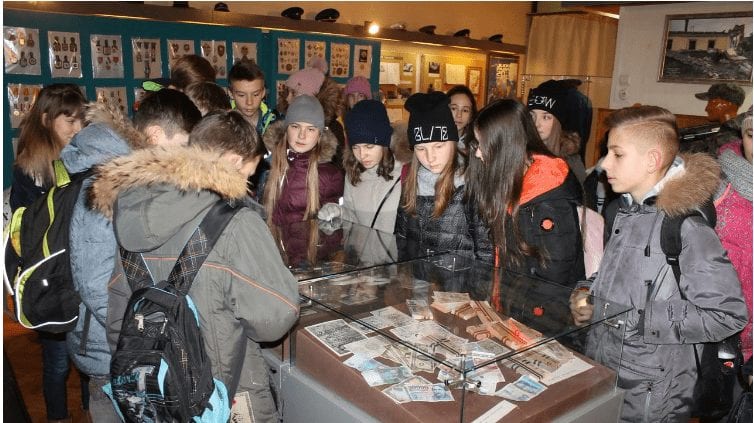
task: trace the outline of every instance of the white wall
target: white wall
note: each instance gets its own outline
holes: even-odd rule
[[[706,91],[710,84],[697,84],[657,82],[664,40],[665,15],[677,14],[713,13],[743,11],[752,12],[752,2],[695,2],[621,7],[610,100],[610,108],[623,108],[637,103],[661,106],[677,114],[705,115],[706,102],[696,99],[692,94]],[[745,111],[752,103],[752,87],[750,83],[742,86],[746,94],[746,99],[739,112]],[[625,98],[621,99],[618,93],[625,89]],[[627,85],[622,84],[622,78],[627,81]]]

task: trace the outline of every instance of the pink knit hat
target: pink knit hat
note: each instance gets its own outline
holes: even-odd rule
[[[353,93],[360,93],[364,95],[368,99],[372,99],[371,86],[368,79],[362,76],[355,76],[347,81],[344,92],[346,96],[347,95]]]
[[[316,57],[311,60],[309,67],[298,71],[291,75],[285,83],[288,88],[295,90],[298,95],[307,95],[316,96],[320,89],[324,81],[327,68],[327,61],[318,57]]]

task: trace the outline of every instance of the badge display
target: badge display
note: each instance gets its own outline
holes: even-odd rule
[[[195,53],[194,40],[183,40],[167,39],[168,57],[168,61],[169,69],[172,69],[173,65],[177,60],[186,55],[194,55]]]
[[[201,50],[202,56],[209,61],[215,70],[216,78],[221,79],[225,79],[227,76],[227,65],[226,42],[217,40],[203,40],[201,43]]]
[[[97,102],[104,103],[111,107],[117,108],[125,115],[127,112],[126,105],[127,107],[126,91],[126,87],[97,87],[96,92]]]
[[[160,43],[160,39],[152,39],[132,38],[131,42],[132,46],[132,52],[133,74],[134,79],[143,79],[158,78],[162,77],[162,69]]]
[[[350,71],[349,67],[350,61],[350,46],[347,44],[331,43],[330,48],[330,75],[334,77],[340,77],[344,78],[349,76]]]
[[[353,76],[361,76],[370,80],[372,63],[372,46],[366,45],[354,45]]]
[[[42,90],[42,85],[18,84],[7,84],[7,92],[9,103],[9,116],[12,128],[18,128],[22,120],[31,109],[35,101],[38,94]]]
[[[252,60],[257,62],[257,43],[232,42],[233,54],[233,62],[234,64],[242,60]]]
[[[282,39],[278,39],[278,73],[283,74],[291,74],[299,70],[300,56],[300,39]]]
[[[121,35],[97,35],[95,34],[90,36],[90,40],[92,60],[93,78],[124,78],[124,72]]]
[[[305,41],[305,62],[307,67],[310,67],[311,59],[315,57],[325,58],[326,42],[322,41]]]
[[[48,43],[48,53],[50,70],[52,78],[59,78],[63,77],[70,78],[82,78],[80,35],[76,32],[61,32],[51,31],[47,33]]]
[[[39,30],[37,29],[18,27],[6,27],[4,29],[4,42],[5,72],[11,74],[36,75],[41,75],[41,71],[39,39]]]

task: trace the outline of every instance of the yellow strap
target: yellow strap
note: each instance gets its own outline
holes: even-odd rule
[[[61,187],[66,185],[70,183],[70,177],[68,172],[61,160],[54,160],[53,163],[54,170],[56,182],[56,186]]]
[[[27,207],[20,207],[12,214],[11,221],[6,230],[8,231],[12,246],[18,256],[21,257],[21,230],[22,216]]]
[[[45,231],[42,244],[43,254],[44,257],[48,257],[50,254],[48,243],[48,233],[50,229],[55,218],[54,203],[53,199],[56,187],[52,186],[46,195],[47,199],[47,206],[48,210],[49,222],[48,226]]]

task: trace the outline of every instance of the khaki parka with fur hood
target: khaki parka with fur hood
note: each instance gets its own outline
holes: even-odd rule
[[[238,404],[248,404],[253,422],[279,421],[271,393],[269,376],[258,343],[279,340],[298,318],[297,281],[284,265],[266,224],[257,213],[247,208],[241,208],[232,218],[198,273],[189,292],[198,311],[205,349],[212,364],[213,376],[225,384],[231,397],[235,395]],[[246,194],[246,180],[239,172],[221,158],[221,154],[194,147],[161,148],[157,147],[114,160],[98,169],[98,177],[91,190],[91,203],[106,216],[114,216],[114,226],[120,246],[130,251],[141,252],[155,280],[166,280],[183,246],[214,203],[221,199],[231,202],[243,201]],[[118,266],[109,285],[108,334],[111,347],[115,347],[125,308],[132,292],[122,273],[122,267]]]
[[[641,204],[630,201],[630,196],[622,196],[600,267],[590,287],[596,297],[633,307],[627,314],[620,317],[625,327],[625,334],[604,324],[595,325],[590,332],[587,351],[590,356],[619,371],[618,386],[626,390],[621,421],[679,422],[687,420],[692,406],[692,396],[697,377],[693,344],[719,341],[740,331],[747,322],[747,311],[736,273],[714,230],[699,215],[686,218],[681,228],[682,250],[679,259],[681,277],[678,283],[659,243],[663,216],[678,216],[698,208],[715,193],[719,183],[720,168],[713,158],[701,154],[679,155],[664,178]],[[610,304],[594,300],[594,318],[603,318],[603,312],[612,310]]]
[[[69,354],[78,369],[89,376],[104,377],[109,376],[111,354],[107,343],[105,325],[108,298],[107,283],[112,273],[117,255],[117,245],[111,222],[102,215],[86,206],[85,194],[94,177],[88,177],[83,183],[71,216],[69,245],[72,276],[74,285],[82,300],[77,325],[66,337]],[[61,159],[69,173],[81,173],[119,156],[129,154],[132,150],[146,147],[148,143],[145,136],[135,129],[121,113],[101,103],[92,103],[87,106],[86,121],[90,124],[81,130],[61,152]],[[84,334],[84,324],[87,311],[91,313],[90,325],[86,338]],[[85,337],[87,345],[80,345]]]
[[[286,147],[286,156],[287,169],[282,182],[283,188],[276,205],[270,216],[274,224],[279,225],[305,220],[304,214],[307,203],[307,175],[311,151],[306,153],[297,153]],[[318,168],[319,190],[319,206],[329,203],[338,203],[339,198],[343,195],[344,183],[344,172],[332,163],[336,150],[338,141],[330,130],[326,129],[321,132],[319,143],[320,153]],[[273,155],[272,162],[274,166],[278,143],[286,143],[286,136],[287,126],[284,120],[273,122],[263,136],[264,145]],[[268,200],[267,187],[264,197],[265,205]],[[273,183],[272,179],[268,179],[266,183]],[[272,169],[269,177],[273,175]]]

